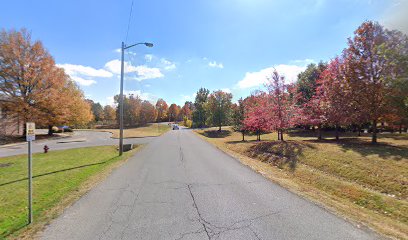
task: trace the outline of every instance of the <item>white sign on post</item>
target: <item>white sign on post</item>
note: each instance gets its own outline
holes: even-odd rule
[[[35,140],[35,123],[31,122],[27,122],[26,125],[26,141],[31,141]]]
[[[32,186],[32,141],[35,140],[35,123],[31,122],[27,122],[26,125],[26,139],[28,143],[28,194],[28,222],[30,225],[33,221],[32,196],[32,191],[33,193]]]

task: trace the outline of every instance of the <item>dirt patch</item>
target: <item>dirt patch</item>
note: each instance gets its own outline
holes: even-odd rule
[[[13,163],[0,163],[0,168],[4,168],[9,167],[13,165]]]

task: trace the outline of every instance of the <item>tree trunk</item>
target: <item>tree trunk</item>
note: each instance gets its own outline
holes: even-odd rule
[[[48,135],[51,136],[53,135],[52,127],[54,127],[52,125],[48,125]]]
[[[27,129],[26,128],[26,122],[23,122],[23,126],[22,137],[26,137],[26,133]]]
[[[402,134],[402,122],[399,126],[399,133]]]
[[[372,131],[373,129],[372,138],[372,142],[373,144],[377,143],[377,119],[373,121],[373,122]]]
[[[280,132],[281,131],[277,130],[278,140],[280,140]]]
[[[283,135],[283,131],[281,129],[280,133],[281,135],[280,140],[283,141],[284,141]]]
[[[335,138],[337,142],[339,139],[339,127],[337,124],[335,127]]]
[[[361,125],[358,125],[358,130],[357,128],[358,132],[358,136],[361,136]]]
[[[219,125],[219,127],[218,131],[221,132],[221,125]]]
[[[17,115],[17,134],[21,133],[20,132],[20,117],[21,116]]]
[[[245,133],[246,132],[242,131],[242,141],[245,141]]]
[[[221,116],[221,112],[220,110],[218,119],[219,125],[219,131],[221,132],[222,123]]]
[[[317,138],[318,140],[322,140],[321,126],[322,125],[318,125],[318,134]]]

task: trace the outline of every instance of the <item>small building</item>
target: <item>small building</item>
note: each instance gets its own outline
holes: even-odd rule
[[[23,124],[24,124],[17,115],[12,113],[8,111],[0,104],[0,139],[9,136],[14,136],[23,135],[24,128]],[[2,99],[0,99],[0,103],[1,103]]]

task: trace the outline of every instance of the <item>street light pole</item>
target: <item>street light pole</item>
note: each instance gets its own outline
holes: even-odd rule
[[[153,47],[152,43],[143,42],[145,43],[138,43],[128,46],[126,46],[124,42],[122,42],[121,51],[121,79],[120,83],[119,110],[120,115],[119,118],[119,126],[120,130],[119,145],[119,155],[120,157],[123,153],[123,132],[124,124],[123,120],[124,110],[124,98],[123,94],[124,76],[124,52],[125,50],[134,46],[143,44],[144,45],[148,47]]]
[[[120,102],[119,106],[120,116],[119,124],[120,130],[119,151],[119,155],[121,156],[123,153],[123,118],[124,108],[123,104],[124,100],[123,94],[124,76],[124,56],[125,44],[126,43],[122,42],[121,51],[121,72],[120,91]]]

